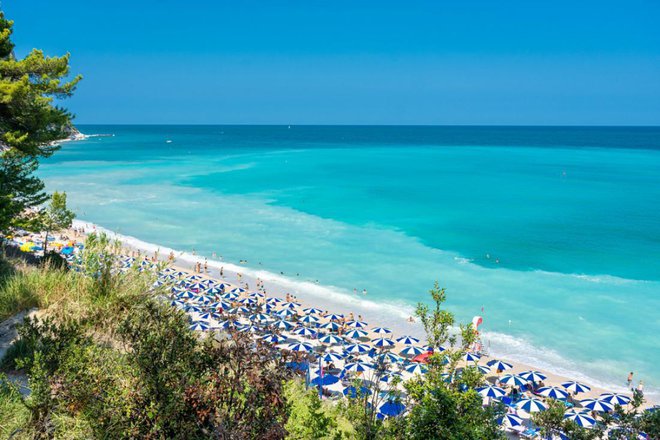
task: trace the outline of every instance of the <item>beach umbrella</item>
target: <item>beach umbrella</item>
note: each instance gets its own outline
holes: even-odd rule
[[[266,300],[266,303],[272,305],[276,305],[279,303],[284,302],[280,299],[275,297],[271,297]]]
[[[341,314],[331,314],[326,316],[329,320],[334,321],[339,321],[343,319],[345,315]]]
[[[256,314],[250,315],[249,319],[252,321],[263,322],[265,322],[271,319],[268,315],[261,313]]]
[[[519,426],[523,425],[523,419],[515,414],[511,413],[508,413],[503,415],[497,419],[497,423],[503,426],[508,427],[512,427]]]
[[[500,387],[494,386],[488,385],[490,386],[485,386],[474,389],[483,397],[499,398],[505,396],[506,392]]]
[[[280,305],[283,307],[283,308],[292,310],[301,305],[300,303],[292,302],[285,302]]]
[[[304,342],[300,343],[293,343],[288,345],[287,348],[288,350],[298,352],[309,352],[313,351],[313,346],[308,343]]]
[[[247,306],[251,306],[256,304],[258,302],[254,299],[250,298],[244,298],[237,301],[239,302],[239,303]]]
[[[205,323],[200,321],[193,321],[189,327],[190,330],[197,331],[204,331],[209,329],[209,325]]]
[[[365,353],[369,351],[370,351],[371,347],[369,346],[370,345],[357,343],[358,344],[352,344],[346,345],[343,350],[347,353]]]
[[[611,411],[613,409],[614,405],[606,401],[598,399],[594,399],[588,398],[590,399],[584,399],[579,402],[583,407],[594,411],[605,412]]]
[[[345,336],[352,339],[359,339],[367,336],[367,332],[363,330],[358,329],[354,329],[345,333]]]
[[[195,281],[203,279],[203,277],[196,275],[191,275],[187,277],[186,278],[186,279],[191,281]]]
[[[285,337],[273,334],[266,334],[261,337],[261,339],[268,343],[277,344],[285,341],[286,339]]]
[[[193,283],[188,285],[188,289],[189,289],[193,291],[198,291],[205,290],[207,286],[201,283]]]
[[[189,273],[181,271],[177,271],[172,274],[178,277],[181,277],[185,275],[189,275],[187,274]],[[135,260],[132,256],[130,261],[135,261]]]
[[[302,327],[293,331],[293,333],[301,336],[308,337],[312,337],[318,334],[314,331],[306,327]]]
[[[304,317],[300,319],[300,322],[307,324],[314,324],[318,322],[319,322],[319,318],[316,317],[312,315],[305,315]]]
[[[411,336],[403,336],[398,338],[397,337],[397,342],[407,345],[412,345],[418,343],[419,343],[419,339]]]
[[[379,414],[389,417],[394,417],[402,413],[406,408],[402,403],[390,400],[385,401],[378,409]]]
[[[231,290],[230,289],[230,293],[236,294],[240,295],[240,294],[245,292],[245,289],[237,287]]]
[[[390,383],[396,378],[402,378],[402,374],[395,372],[391,373],[385,374],[381,376],[380,381],[386,383]]]
[[[345,372],[363,372],[371,370],[373,370],[373,366],[370,364],[363,362],[357,361],[359,362],[355,362],[346,364],[343,370]]]
[[[547,387],[542,387],[537,390],[536,394],[546,397],[555,398],[553,399],[563,400],[568,398],[568,393],[562,389],[558,387],[552,386],[545,386]]]
[[[218,320],[222,319],[222,316],[219,314],[215,312],[207,312],[200,315],[200,319],[204,320],[208,320],[211,319]]]
[[[219,322],[219,326],[221,328],[226,329],[237,326],[239,324],[237,321],[233,320],[227,320]]]
[[[538,399],[523,399],[516,403],[516,407],[528,413],[538,412],[543,411],[547,409],[547,405]]]
[[[311,307],[313,308],[307,308],[303,309],[303,312],[306,314],[319,314],[323,312],[323,310],[317,308]]]
[[[534,371],[531,370],[523,372],[517,374],[530,382],[539,382],[547,379],[546,375],[538,371]]]
[[[583,384],[576,381],[569,381],[561,383],[561,386],[568,390],[568,391],[576,394],[586,392],[591,390],[592,389],[588,386]]]
[[[217,282],[212,279],[205,279],[199,282],[206,284],[208,286],[210,286],[216,284],[216,283]]]
[[[362,321],[352,320],[354,321],[349,321],[345,324],[349,327],[354,328],[365,328],[369,325],[366,322]]]
[[[272,325],[272,327],[282,330],[288,330],[294,327],[294,323],[289,321],[283,320],[277,320],[279,321],[275,321]]]
[[[494,359],[487,362],[487,365],[491,367],[491,369],[495,370],[496,371],[505,371],[510,369],[514,367],[513,366],[512,364],[495,359]]]
[[[318,376],[309,382],[313,385],[320,386],[331,385],[337,383],[340,379],[336,376],[331,374],[325,374],[322,376]]]
[[[186,291],[182,291],[184,292],[180,292],[175,295],[177,298],[184,299],[190,299],[195,298],[195,296],[192,292]]]
[[[491,368],[487,366],[480,365],[476,367],[481,374],[486,374],[490,373],[491,369]]]
[[[621,405],[625,405],[629,403],[631,399],[629,397],[622,394],[614,393],[604,393],[599,396],[599,400],[605,401],[613,405],[617,404]]]
[[[240,307],[235,307],[228,310],[228,313],[235,314],[240,314],[238,313],[244,314],[248,314],[250,313],[250,309],[247,309],[249,308],[242,306],[238,306]]]
[[[382,348],[389,348],[394,346],[396,344],[391,339],[387,338],[379,338],[372,340],[372,344],[377,347]]]
[[[416,346],[406,346],[403,350],[402,349],[399,353],[403,355],[410,355],[414,356],[419,354],[424,353],[424,350]]]
[[[228,292],[221,295],[222,298],[229,301],[233,301],[237,299],[239,296],[238,294],[230,292]]]
[[[330,334],[322,337],[318,340],[322,343],[329,344],[336,344],[343,343],[344,339],[340,337],[335,335]]]
[[[187,305],[184,309],[184,311],[189,313],[190,312],[201,313],[202,311],[202,309],[196,306],[191,305]]]
[[[376,334],[383,335],[387,334],[391,334],[392,332],[390,329],[382,327],[377,327],[372,329],[372,332]]]
[[[467,352],[463,354],[462,358],[467,362],[478,362],[480,359],[480,355],[479,355],[475,353]]]
[[[397,363],[403,362],[405,360],[400,356],[390,352],[380,353],[376,358],[377,360],[382,362]]]
[[[206,293],[215,295],[219,295],[223,293],[223,290],[218,288],[219,287],[212,287],[208,289],[207,288]]]
[[[265,297],[265,294],[264,294],[260,292],[251,292],[249,295],[249,297],[254,299],[257,300]]]
[[[360,396],[371,395],[372,393],[370,389],[365,386],[361,386],[358,391],[353,385],[347,387],[343,390],[343,394],[348,397],[351,398],[355,398],[358,396],[358,392]]]
[[[256,333],[261,331],[258,327],[251,325],[245,325],[237,328],[238,331],[241,332],[246,333],[244,332]]]
[[[521,386],[526,384],[527,380],[520,376],[513,374],[506,374],[501,377],[498,382],[505,385],[512,386]]]
[[[596,420],[587,414],[580,412],[569,411],[564,414],[564,419],[568,419],[574,422],[579,426],[588,428],[593,426],[596,424]]]
[[[170,305],[174,307],[181,307],[185,305],[186,304],[184,301],[180,300],[176,299],[178,300],[174,300],[170,301]]]
[[[405,367],[405,371],[406,371],[413,374],[424,374],[428,371],[427,367],[421,364],[417,363],[413,363]]]
[[[336,331],[341,327],[336,322],[330,321],[330,322],[320,325],[319,328],[330,331]]]
[[[295,312],[290,309],[284,309],[275,313],[275,315],[276,315],[283,318],[289,317],[295,315]]]
[[[341,354],[336,353],[332,352],[327,352],[321,356],[321,359],[326,362],[336,362],[341,360],[345,357]]]

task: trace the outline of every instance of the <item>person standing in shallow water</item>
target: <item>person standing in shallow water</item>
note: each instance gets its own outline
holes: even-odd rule
[[[630,372],[627,379],[627,384],[629,389],[632,389],[633,376],[633,372]]]

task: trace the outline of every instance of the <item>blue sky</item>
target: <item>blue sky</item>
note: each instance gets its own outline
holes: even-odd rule
[[[71,51],[73,71],[85,75],[75,97],[65,103],[82,123],[194,123],[359,124],[660,125],[660,2],[655,0],[599,1],[386,1],[287,1],[125,0],[106,1],[72,0],[3,0],[1,5],[9,18],[16,20],[14,36],[19,56],[37,46],[53,56]]]

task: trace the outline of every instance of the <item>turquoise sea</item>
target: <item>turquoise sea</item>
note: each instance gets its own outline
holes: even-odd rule
[[[494,353],[603,384],[621,386],[630,370],[656,398],[660,382],[660,128],[501,127],[199,126],[80,126],[83,133],[115,135],[68,143],[39,169],[50,190],[65,190],[79,218],[148,242],[211,257],[214,251],[227,264],[246,260],[245,270],[272,274],[295,283],[301,297],[316,295],[322,301],[353,305],[375,320],[403,320],[436,280],[448,289],[448,306],[462,322],[482,314],[486,341]]]

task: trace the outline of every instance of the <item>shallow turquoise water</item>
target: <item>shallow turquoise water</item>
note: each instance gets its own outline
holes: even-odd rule
[[[651,388],[658,386],[660,355],[660,209],[660,128],[625,128],[315,127],[154,127],[82,126],[85,133],[112,133],[116,135],[67,144],[40,169],[50,189],[66,190],[79,217],[125,234],[181,250],[195,249],[209,258],[214,251],[230,262],[248,260],[248,266],[330,286],[340,295],[367,288],[369,298],[383,315],[400,313],[404,317],[437,278],[449,290],[449,306],[463,322],[482,312],[493,350],[558,370],[580,371],[599,381],[620,384],[631,369]]]

